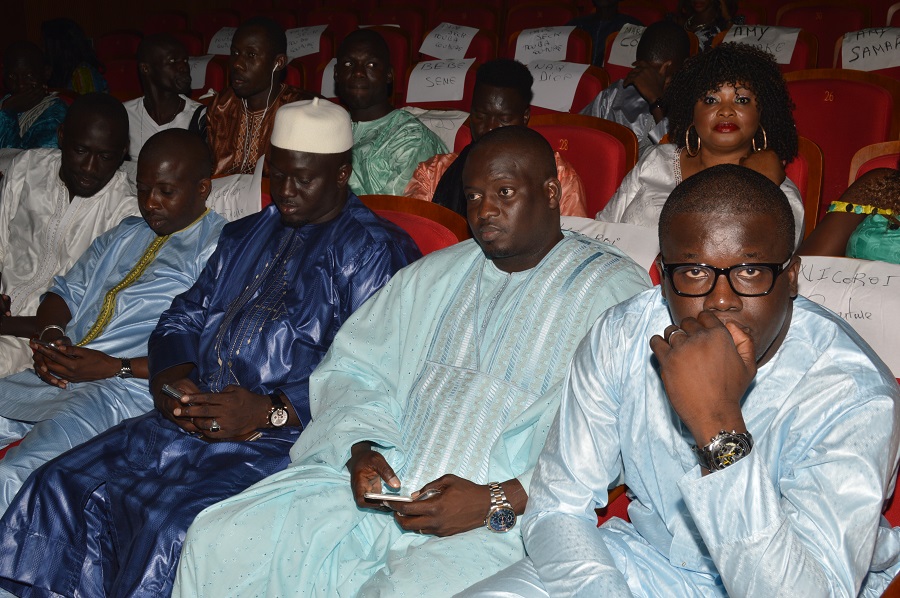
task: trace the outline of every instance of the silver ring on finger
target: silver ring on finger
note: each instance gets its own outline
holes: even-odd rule
[[[216,419],[212,419],[209,430],[211,432],[218,432],[221,430],[221,426],[219,424]]]
[[[679,333],[683,334],[687,334],[684,330],[680,328],[676,328],[676,329],[669,333],[668,337],[666,338],[667,342],[671,342],[672,337],[676,334]]]

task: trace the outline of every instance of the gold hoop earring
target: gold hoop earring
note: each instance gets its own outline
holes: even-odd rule
[[[752,148],[755,153],[761,151],[767,150],[767,138],[765,129],[761,124],[758,128],[762,131],[763,137],[763,147],[759,150],[756,145],[755,134],[752,140]]]
[[[696,150],[692,152],[692,148],[690,146],[690,139],[689,134],[691,129],[696,127],[692,124],[688,128],[685,133],[685,148],[687,152],[690,157],[695,157],[699,154],[701,146],[701,141],[698,133],[697,137],[697,141],[698,141]]]

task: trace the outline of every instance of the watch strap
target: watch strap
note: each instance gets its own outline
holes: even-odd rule
[[[490,507],[504,507],[511,508],[511,505],[508,500],[503,489],[499,482],[489,482],[490,497],[491,501]]]
[[[130,358],[120,358],[121,365],[120,369],[116,376],[124,379],[132,378],[134,377],[131,365],[131,361]]]

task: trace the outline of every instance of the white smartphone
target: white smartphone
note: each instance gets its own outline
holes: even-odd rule
[[[440,490],[434,489],[430,489],[414,497],[408,495],[375,493],[365,493],[365,498],[369,500],[388,502],[413,502],[422,500],[426,500],[440,494]]]

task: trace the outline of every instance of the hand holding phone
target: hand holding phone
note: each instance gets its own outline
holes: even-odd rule
[[[49,342],[38,339],[32,339],[32,342],[45,348],[56,351],[60,350],[58,346],[53,342]]]
[[[373,493],[365,493],[364,497],[368,500],[387,502],[414,502],[428,499],[440,494],[440,490],[436,489],[430,489],[421,493],[414,497],[409,495]]]
[[[175,399],[180,400],[185,393],[183,393],[174,387],[168,384],[164,384],[161,389],[161,392],[165,395]]]

